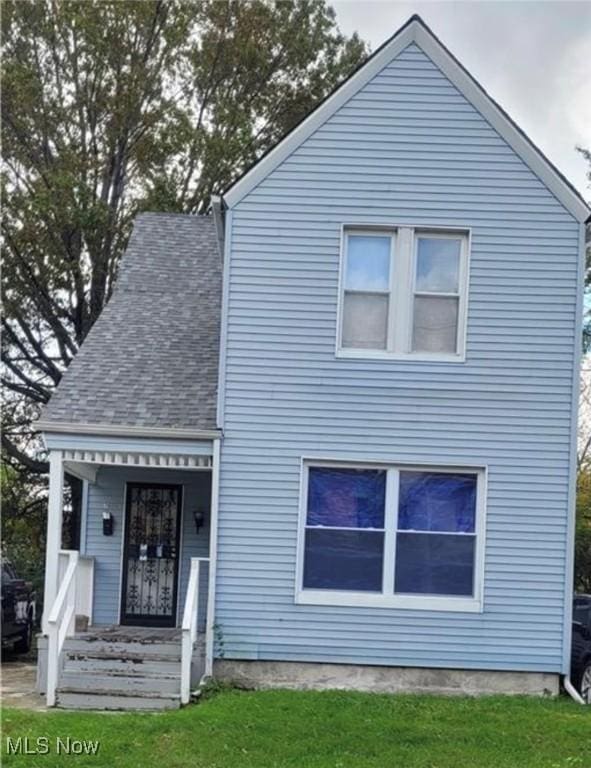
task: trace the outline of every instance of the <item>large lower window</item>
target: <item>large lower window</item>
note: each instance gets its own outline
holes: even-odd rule
[[[338,351],[341,356],[411,356],[430,359],[462,360],[464,352],[467,299],[468,255],[468,235],[461,231],[447,230],[443,231],[404,227],[392,229],[348,227],[344,229],[340,299],[340,321]]]
[[[439,467],[357,466],[305,462],[297,596],[298,601],[325,604],[378,605],[457,610],[481,610],[484,534],[483,470]]]

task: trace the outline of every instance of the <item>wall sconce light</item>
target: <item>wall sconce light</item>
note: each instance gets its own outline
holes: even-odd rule
[[[205,515],[202,510],[195,510],[193,514],[194,516],[194,520],[197,534],[199,532],[200,528],[204,525]]]
[[[113,529],[114,523],[112,514],[108,510],[104,510],[102,514],[103,536],[109,536],[113,535]]]

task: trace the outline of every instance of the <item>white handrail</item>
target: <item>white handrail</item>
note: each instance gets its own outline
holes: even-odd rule
[[[77,551],[69,550],[62,553],[68,555],[68,564],[54,603],[49,614],[48,625],[48,657],[47,680],[47,706],[54,706],[56,701],[56,693],[59,671],[59,660],[64,641],[67,636],[74,634],[76,613],[76,573],[79,561],[79,555]]]
[[[209,558],[191,558],[190,573],[185,602],[182,626],[181,669],[181,703],[186,704],[190,701],[191,668],[194,644],[197,636],[197,630],[199,595],[200,563],[209,563]]]

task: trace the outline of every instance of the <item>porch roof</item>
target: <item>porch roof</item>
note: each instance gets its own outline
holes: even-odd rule
[[[216,429],[216,404],[221,304],[222,266],[213,218],[205,216],[143,213],[136,219],[128,247],[121,263],[119,275],[112,297],[91,330],[43,412],[38,428],[52,430],[61,425],[112,425],[117,427],[207,430]]]

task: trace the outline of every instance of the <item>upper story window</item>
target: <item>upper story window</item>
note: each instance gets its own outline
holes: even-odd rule
[[[468,237],[465,232],[425,230],[402,227],[393,230],[351,227],[344,230],[342,263],[338,352],[342,356],[367,357],[400,357],[411,356],[423,359],[463,360],[464,354],[467,300],[468,252]]]

